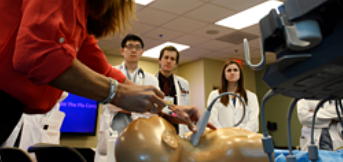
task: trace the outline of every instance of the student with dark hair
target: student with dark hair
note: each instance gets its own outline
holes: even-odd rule
[[[219,128],[232,127],[236,126],[242,128],[255,132],[258,132],[259,128],[259,123],[258,119],[259,113],[259,107],[257,97],[255,93],[249,91],[244,88],[244,77],[243,72],[240,65],[235,61],[231,60],[224,64],[222,71],[221,80],[221,84],[220,88],[211,92],[208,98],[208,105],[220,94],[224,92],[230,92],[238,94],[244,101],[246,105],[245,115],[242,121],[241,121],[243,113],[244,113],[243,108],[244,109],[243,105],[237,97],[231,96],[223,96],[214,104],[209,121]],[[241,124],[237,125],[236,124],[240,123]]]
[[[165,96],[164,99],[170,103],[170,104],[177,105],[190,105],[190,90],[188,81],[181,77],[176,75],[173,73],[177,66],[178,66],[180,55],[179,51],[174,47],[172,46],[166,46],[160,51],[159,62],[160,69],[159,72],[155,75],[158,79],[160,88],[163,92]],[[182,125],[174,124],[174,126],[177,132],[181,134],[187,132],[188,129],[184,130],[184,126]]]
[[[140,117],[145,117],[147,118],[155,114],[147,113],[138,113],[126,111],[119,107],[109,103],[104,105],[103,106],[103,113],[100,117],[100,127],[98,140],[98,144],[96,152],[95,161],[106,161],[109,155],[113,154],[113,152],[109,152],[107,145],[109,138],[108,134],[110,134],[110,128],[120,134],[129,123],[134,120]],[[140,67],[139,67],[138,63],[144,52],[144,44],[142,39],[140,36],[133,34],[129,34],[122,39],[120,51],[125,60],[121,64],[114,67],[119,69],[127,78],[138,85],[150,85],[158,87],[158,82],[156,78],[152,75],[146,72]]]

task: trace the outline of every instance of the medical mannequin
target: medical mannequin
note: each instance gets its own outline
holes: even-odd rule
[[[233,127],[235,126],[249,130],[254,132],[258,132],[259,126],[258,116],[259,114],[259,106],[257,97],[255,93],[249,91],[244,88],[244,77],[243,72],[240,65],[236,61],[230,60],[224,64],[222,71],[221,80],[221,87],[218,89],[212,91],[209,96],[207,103],[208,105],[220,94],[224,92],[232,92],[240,95],[245,102],[246,106],[245,113],[244,112],[244,108],[242,104],[239,99],[232,96],[224,96],[217,100],[213,107],[209,121],[214,124],[218,128]],[[241,117],[244,115],[244,118]]]
[[[268,159],[263,150],[261,140],[262,136],[263,135],[239,128],[225,128],[213,130],[207,128],[201,138],[198,146],[193,147],[189,140],[192,133],[185,133],[183,137],[178,136],[174,128],[171,124],[161,117],[154,116],[147,119],[142,118],[134,121],[127,126],[117,140],[115,153],[117,162],[137,162],[141,161],[150,162],[222,162],[249,162],[253,161],[256,162],[267,161]]]

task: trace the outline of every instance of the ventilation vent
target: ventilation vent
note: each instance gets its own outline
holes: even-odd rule
[[[233,44],[238,44],[236,45],[243,43],[243,39],[245,38],[249,40],[248,41],[254,40],[254,39],[258,38],[258,36],[251,34],[243,32],[237,31],[238,32],[231,33],[227,35],[222,36],[216,39],[217,40]]]

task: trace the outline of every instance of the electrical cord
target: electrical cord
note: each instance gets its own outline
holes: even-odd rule
[[[264,137],[262,137],[262,142],[264,151],[268,156],[270,162],[272,162],[274,161],[273,156],[274,148],[272,138],[273,137],[269,136],[267,131],[265,119],[265,105],[268,100],[273,97],[279,94],[281,92],[273,90],[269,90],[265,95],[262,101],[261,110],[261,117],[263,132]]]
[[[317,104],[317,105],[313,115],[311,129],[311,141],[309,146],[308,147],[308,155],[309,159],[313,162],[317,162],[315,161],[319,160],[318,150],[318,146],[315,145],[314,138],[314,131],[315,121],[319,108],[321,108],[325,102],[326,102],[331,98],[327,98],[322,100]]]
[[[293,99],[289,107],[287,117],[287,128],[288,144],[289,154],[286,158],[287,162],[296,162],[296,158],[293,154],[292,149],[292,145],[291,128],[291,120],[293,111],[295,106],[299,100],[300,99]]]

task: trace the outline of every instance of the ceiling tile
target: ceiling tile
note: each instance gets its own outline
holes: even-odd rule
[[[208,25],[201,28],[197,30],[191,32],[191,33],[196,35],[198,36],[202,36],[208,38],[214,39],[224,35],[232,33],[236,31],[236,30],[223,27],[217,25],[211,24],[212,25]],[[215,30],[219,32],[216,34],[207,34],[206,32],[210,30]]]
[[[233,45],[235,46],[231,46],[227,48],[220,50],[222,52],[227,53],[225,54],[235,55],[239,54],[244,53],[244,49],[243,45]]]
[[[101,38],[97,39],[100,41],[101,40],[105,40],[118,43],[122,43],[121,42],[125,35],[122,34],[121,36],[118,34],[114,35],[116,36],[106,37]]]
[[[192,47],[184,51],[181,51],[182,56],[186,55],[187,56],[195,56],[199,57],[206,54],[210,53],[213,51],[198,48],[194,47]]]
[[[236,12],[225,8],[210,4],[206,4],[189,12],[185,14],[185,16],[193,18],[199,20],[208,22],[213,23],[229,16],[235,13]]]
[[[194,30],[198,29],[206,25],[206,23],[192,19],[183,17],[179,17],[163,25],[163,27],[177,31],[184,32],[190,32]]]
[[[144,8],[145,6],[138,4],[136,4],[136,12],[138,12]]]
[[[255,39],[250,41],[248,41],[249,47],[258,48],[260,48],[260,38]]]
[[[158,0],[156,1],[150,5],[148,6],[163,11],[164,11],[180,15],[185,13],[205,3],[200,1],[194,0]]]
[[[224,49],[228,47],[235,46],[232,44],[228,43],[224,43],[220,41],[214,40],[210,40],[212,41],[209,41],[195,46],[202,48],[211,50],[216,51]]]
[[[242,45],[237,45],[233,46],[226,48],[222,50],[219,51],[227,53],[229,54],[233,54],[238,55],[236,54],[241,54],[245,55],[244,46]],[[250,48],[250,52],[254,51],[254,52],[259,50],[259,49],[251,47]]]
[[[131,24],[131,29],[129,29],[128,28],[127,33],[134,33],[140,35],[141,35],[155,28],[155,26],[144,24],[137,22],[135,22]],[[125,36],[128,34],[123,34],[123,36]]]
[[[141,36],[145,44],[145,50],[152,48],[168,41],[190,45],[191,48],[181,52],[181,63],[187,63],[202,58],[208,58],[221,61],[225,61],[231,58],[236,58],[244,61],[245,57],[242,44],[236,45],[216,40],[217,38],[239,31],[256,35],[260,33],[258,24],[239,30],[232,29],[215,25],[213,22],[226,17],[237,13],[243,10],[266,1],[267,0],[156,0],[146,6],[137,5],[136,12],[138,21],[132,21],[132,30],[128,30],[127,33],[135,33]],[[120,44],[126,33],[122,33],[122,35],[117,34],[116,36],[99,39],[98,46],[107,54],[121,56],[120,51]],[[249,42],[252,59],[258,63],[260,59],[259,42],[258,38]],[[276,62],[275,54],[266,53],[267,65]],[[219,32],[213,35],[205,33],[210,30],[215,30]],[[156,61],[156,59],[146,58],[144,56],[143,60]],[[158,36],[163,33],[163,37]],[[237,54],[234,50],[238,49]]]
[[[144,50],[147,50],[151,48],[161,44],[165,42],[165,41],[162,40],[158,40],[149,38],[142,36],[142,38],[144,42],[145,45]]]
[[[202,37],[196,36],[189,34],[185,35],[184,35],[173,40],[173,42],[175,42],[185,44],[192,46],[202,43],[203,43],[210,40],[209,38]]]
[[[197,0],[200,1],[205,2],[209,2],[213,0]]]
[[[260,28],[259,24],[255,24],[255,25],[239,30],[241,31],[252,34],[256,35],[260,35]]]
[[[212,50],[212,52],[205,54],[200,57],[205,58],[222,58],[227,56],[225,53],[221,52],[213,52]]]
[[[168,41],[169,41],[182,35],[184,35],[184,33],[180,32],[172,31],[168,29],[161,28],[157,28],[143,35],[150,38],[161,40]]]
[[[146,7],[138,13],[136,15],[139,22],[143,22],[144,23],[158,26],[163,24],[177,17],[175,14],[168,13],[161,11],[153,9]]]
[[[242,11],[249,8],[261,3],[262,3],[267,0],[214,0],[210,2],[212,3],[230,9],[237,11]]]

